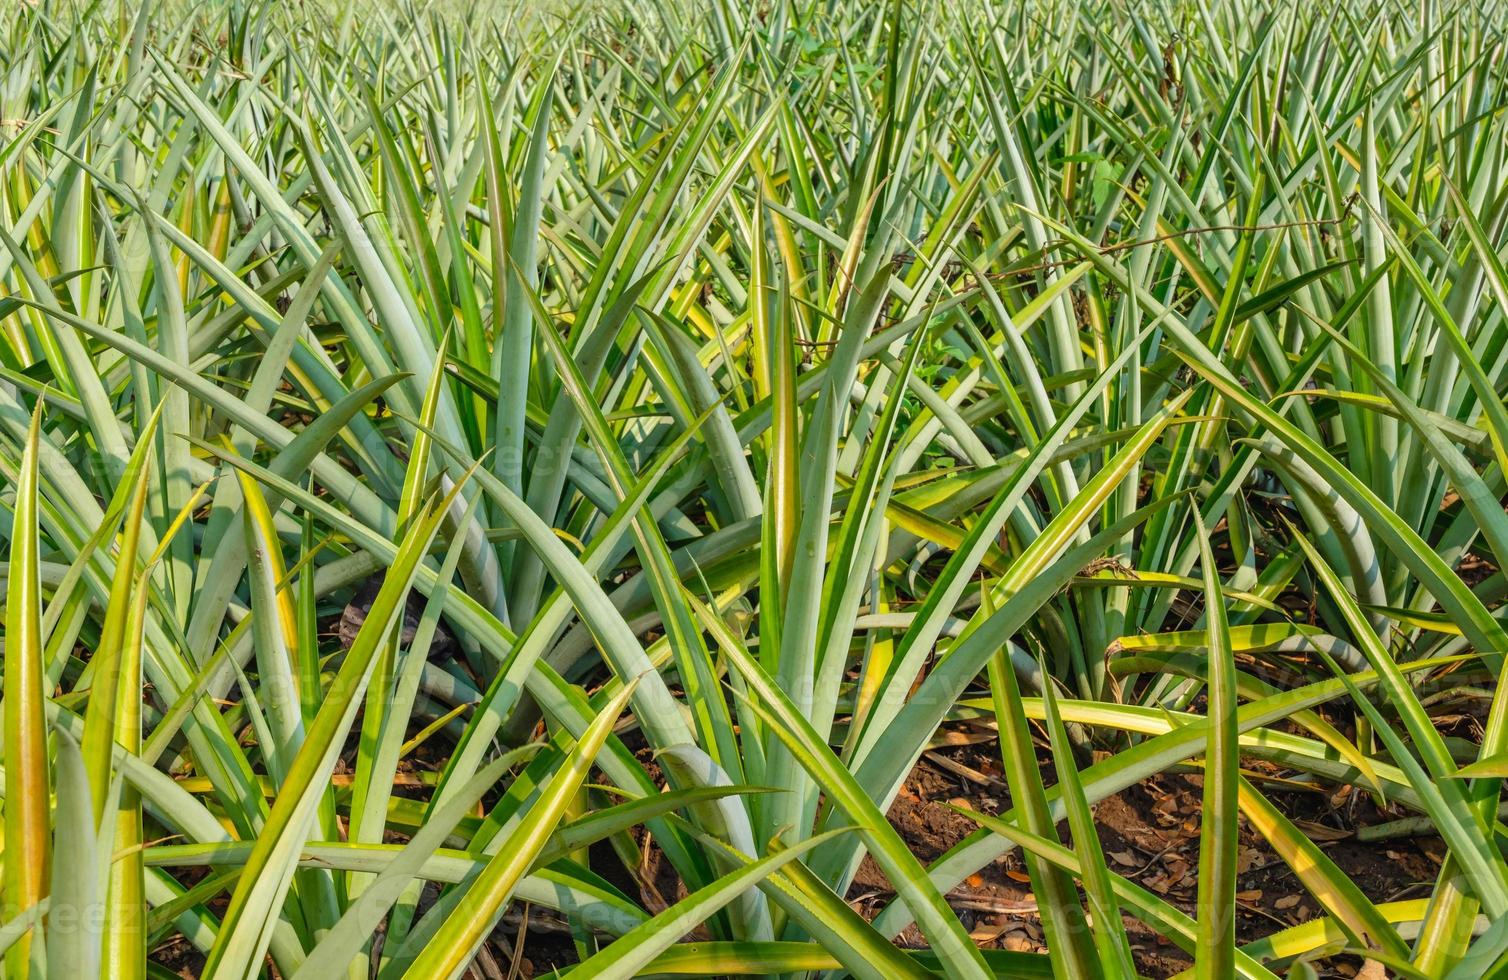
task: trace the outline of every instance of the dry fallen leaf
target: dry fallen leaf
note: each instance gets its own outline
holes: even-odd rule
[[[1278,899],[1274,902],[1274,907],[1279,910],[1286,910],[1291,909],[1298,905],[1302,899],[1301,895],[1296,894],[1282,897]]]
[[[1027,952],[1034,951],[1035,945],[1022,931],[1015,931],[1003,939],[1002,946],[1008,950],[1018,952]]]

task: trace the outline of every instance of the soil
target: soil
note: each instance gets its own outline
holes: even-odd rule
[[[1093,808],[1101,846],[1113,870],[1147,888],[1191,916],[1196,913],[1202,781],[1198,774],[1164,774],[1104,799]],[[1264,791],[1374,902],[1416,897],[1431,888],[1445,851],[1437,837],[1365,843],[1354,838],[1356,828],[1399,818],[1403,811],[1381,811],[1362,793],[1282,792],[1265,785]],[[933,860],[973,831],[977,824],[943,804],[994,814],[1010,808],[1009,793],[992,783],[1003,778],[992,742],[936,748],[916,767],[887,816],[924,862]],[[976,939],[985,947],[1046,952],[1028,878],[1019,853],[1010,853],[977,873],[946,896]],[[1243,944],[1322,915],[1289,868],[1243,820],[1240,827],[1237,932]],[[1167,977],[1194,965],[1183,951],[1128,914],[1124,920],[1140,972],[1147,977]],[[894,896],[882,872],[866,857],[848,899],[871,918]],[[1359,962],[1330,962],[1331,976],[1353,976]],[[922,945],[921,937],[911,929],[899,938],[905,945]],[[1050,763],[1042,769],[1045,784],[1054,781]],[[1249,775],[1264,771],[1248,761]],[[1068,841],[1066,823],[1058,829]]]
[[[1193,916],[1196,912],[1202,783],[1198,772],[1161,774],[1101,801],[1094,808],[1101,846],[1112,868]],[[1346,791],[1331,794],[1266,783],[1262,790],[1374,901],[1392,901],[1428,893],[1444,856],[1444,846],[1436,837],[1364,842],[1354,836],[1358,828],[1399,819],[1405,811],[1378,808],[1366,794]],[[978,827],[955,807],[996,815],[1012,806],[992,739],[982,740],[976,730],[961,726],[947,730],[940,741],[957,743],[930,750],[911,773],[887,816],[923,863],[934,861]],[[1019,852],[1009,853],[975,874],[946,896],[967,929],[982,947],[1045,953],[1044,938],[1029,878]],[[1240,827],[1237,940],[1246,943],[1323,914],[1289,868],[1243,820]],[[641,831],[636,838],[646,852],[641,866],[630,873],[605,844],[593,847],[592,868],[654,912],[684,896],[686,890]],[[1193,966],[1190,956],[1129,914],[1124,920],[1141,975],[1165,978]],[[567,932],[530,930],[523,943],[520,976],[543,976],[578,961]],[[847,897],[854,909],[871,919],[895,897],[881,868],[866,856]],[[1359,971],[1360,961],[1334,958],[1320,976],[1353,977]],[[924,938],[912,927],[895,939],[909,948],[925,946]],[[1278,771],[1246,759],[1248,777],[1278,777]],[[494,945],[508,951],[517,925],[495,934]],[[1043,781],[1051,786],[1055,776],[1044,747],[1041,754]]]

